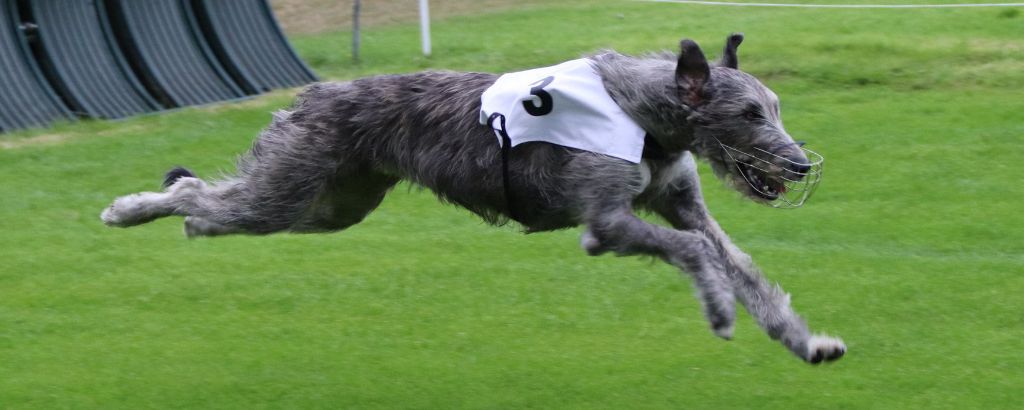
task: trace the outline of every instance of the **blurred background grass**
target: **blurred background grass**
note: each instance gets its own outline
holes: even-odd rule
[[[1024,370],[1024,277],[1021,168],[1024,127],[1024,18],[1016,8],[897,10],[833,10],[730,8],[616,1],[450,3],[434,15],[434,57],[419,56],[418,29],[406,16],[366,20],[361,63],[353,63],[344,13],[326,17],[333,3],[274,2],[300,54],[326,79],[344,80],[365,75],[435,69],[502,72],[556,63],[607,47],[635,54],[674,48],[682,37],[694,38],[714,57],[729,31],[746,32],[739,63],[780,94],[788,131],[826,156],[826,179],[807,207],[789,213],[750,204],[709,177],[704,180],[710,208],[740,246],[793,295],[795,308],[818,330],[843,336],[851,350],[834,366],[807,367],[761,333],[745,314],[731,343],[717,340],[706,328],[687,280],[663,264],[635,258],[587,257],[577,248],[579,230],[524,236],[513,227],[491,228],[463,210],[438,204],[431,194],[402,185],[364,223],[338,234],[184,240],[178,217],[129,230],[105,229],[96,215],[116,195],[157,188],[163,171],[178,163],[209,177],[228,170],[275,110],[288,105],[296,89],[244,101],[112,122],[82,122],[0,136],[0,408],[752,408],[1015,408]],[[415,10],[413,2],[368,2]]]

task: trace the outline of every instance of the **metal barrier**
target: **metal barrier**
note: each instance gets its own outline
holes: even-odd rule
[[[5,131],[42,125],[61,119],[71,118],[71,113],[63,104],[60,99],[46,81],[32,57],[27,41],[26,35],[34,35],[35,25],[21,23],[14,0],[1,0],[0,5],[0,131]]]
[[[266,0],[190,0],[190,4],[211,47],[232,76],[247,93],[252,94],[279,88],[287,88],[309,83],[318,79],[295,53],[286,40],[273,16],[272,10]]]
[[[119,118],[160,109],[160,105],[149,95],[131,70],[126,60],[117,47],[111,47],[112,41],[110,29],[104,10],[92,0],[34,0],[28,2],[28,10],[22,10],[22,15],[29,11],[31,20],[38,25],[37,49],[45,57],[41,62],[47,77],[67,104],[82,115],[95,118]]]
[[[237,99],[279,88],[300,86],[318,79],[292,50],[265,0],[0,0],[0,132],[48,124],[56,120],[79,117],[118,118],[165,109]]]
[[[170,107],[197,105],[239,98],[245,95],[226,73],[210,50],[202,36],[197,36],[196,23],[193,17],[187,14],[185,5],[180,0],[109,0],[106,4],[113,30],[122,48],[130,58],[145,83],[161,102]]]

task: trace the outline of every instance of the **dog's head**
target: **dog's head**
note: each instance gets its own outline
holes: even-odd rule
[[[738,69],[737,49],[743,39],[742,34],[733,34],[728,37],[723,55],[718,63],[709,64],[699,46],[693,40],[683,40],[675,72],[675,83],[680,100],[689,112],[688,122],[692,127],[694,138],[691,148],[697,156],[707,160],[716,174],[736,189],[751,199],[778,207],[797,207],[803,204],[813,191],[821,177],[822,156],[801,147],[784,129],[780,115],[778,97],[754,77]]]

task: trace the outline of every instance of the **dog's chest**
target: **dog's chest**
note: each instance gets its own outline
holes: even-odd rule
[[[662,194],[669,191],[699,186],[699,177],[695,160],[690,153],[685,152],[670,162],[663,162],[655,166],[648,160],[643,160],[639,165],[641,177],[641,192],[657,194]]]

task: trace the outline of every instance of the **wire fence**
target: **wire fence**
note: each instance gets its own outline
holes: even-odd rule
[[[818,4],[784,3],[738,2],[691,0],[634,0],[644,2],[688,4],[740,7],[777,7],[800,8],[832,8],[855,9],[911,9],[934,8],[968,8],[991,7],[1024,7],[1024,3],[970,3],[948,4],[895,4],[891,5],[883,4]]]

